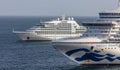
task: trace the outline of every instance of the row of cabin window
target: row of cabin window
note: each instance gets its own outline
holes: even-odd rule
[[[100,31],[94,30],[96,31],[89,31],[85,33],[109,33],[109,31]]]
[[[73,32],[69,31],[60,31],[56,32],[52,31],[41,31],[39,32],[35,32],[38,34],[71,34]]]
[[[109,33],[110,31],[101,31],[96,30],[92,31],[88,31],[85,33]],[[113,33],[118,33],[120,31],[111,31],[112,34]]]
[[[98,27],[87,27],[87,29],[108,29],[110,28]]]
[[[120,39],[110,39],[110,41],[120,41]]]
[[[110,27],[87,27],[87,29],[110,29]],[[115,27],[111,28],[114,29],[119,29],[120,30],[119,28]]]
[[[115,48],[104,48],[107,49],[117,49]]]
[[[84,36],[88,36],[86,37],[90,36],[94,36],[105,37],[109,35],[107,34],[102,35],[98,34],[94,34],[90,35],[86,34],[81,35]]]
[[[101,13],[98,15],[120,15],[120,13]]]
[[[114,24],[98,24],[100,23],[96,24],[92,24],[94,23],[88,24],[84,23],[83,26],[112,26]]]

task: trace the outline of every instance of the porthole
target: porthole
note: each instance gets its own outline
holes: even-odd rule
[[[91,46],[90,50],[93,50],[94,46]]]
[[[29,38],[31,37],[27,37],[27,40],[31,39]]]

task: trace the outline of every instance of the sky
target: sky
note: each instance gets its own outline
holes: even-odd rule
[[[0,0],[0,16],[60,16],[64,14],[64,15],[71,16],[98,16],[98,13],[105,10],[111,10],[115,8],[117,8],[118,4],[118,0]]]

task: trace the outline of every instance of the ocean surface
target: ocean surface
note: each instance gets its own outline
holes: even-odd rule
[[[110,66],[106,65],[100,66],[81,66],[78,64],[70,60],[63,55],[59,52],[54,49],[51,44],[51,42],[46,42],[42,41],[38,42],[24,42],[20,41],[20,39],[15,35],[12,32],[13,28],[15,30],[19,30],[23,31],[37,24],[39,24],[39,22],[43,22],[49,20],[51,20],[56,18],[58,17],[31,17],[33,16],[26,17],[28,16],[22,17],[17,17],[13,16],[15,17],[0,17],[0,70],[120,70],[120,66]],[[98,18],[92,17],[75,17],[75,19],[79,24],[84,21],[91,21]]]

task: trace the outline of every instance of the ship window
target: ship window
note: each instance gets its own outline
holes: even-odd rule
[[[28,41],[30,38],[31,37],[27,37]]]
[[[94,46],[91,46],[90,50],[93,50]]]

